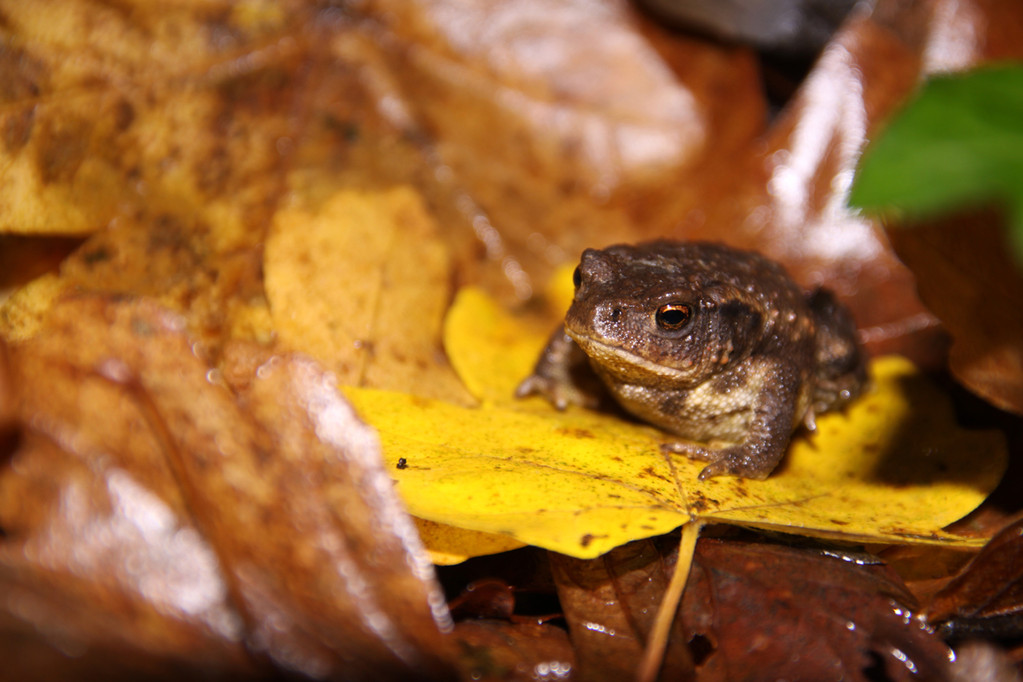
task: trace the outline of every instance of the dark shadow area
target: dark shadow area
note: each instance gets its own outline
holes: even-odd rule
[[[948,376],[938,378],[939,383],[946,391],[952,401],[956,419],[963,428],[999,431],[1005,436],[1008,453],[1008,464],[1007,469],[999,485],[988,498],[982,507],[955,525],[971,526],[978,516],[994,512],[1009,516],[1023,512],[1023,418],[994,407],[963,387]]]
[[[874,469],[868,474],[868,479],[896,487],[973,479],[978,476],[978,467],[987,466],[982,448],[989,447],[984,441],[976,443],[977,452],[963,451],[956,452],[956,443],[948,441],[949,428],[960,428],[968,430],[1005,432],[997,426],[997,420],[962,420],[956,408],[946,409],[925,407],[936,389],[934,379],[923,375],[915,375],[899,379],[899,390],[904,393],[911,407],[909,414],[900,423],[893,436],[883,445]]]
[[[479,590],[479,585],[485,581],[487,585],[486,591],[501,599],[505,597],[490,587],[496,582],[502,583],[514,597],[510,612],[511,616],[543,618],[561,613],[561,607],[550,570],[546,551],[535,547],[524,547],[499,554],[472,558],[462,563],[451,566],[436,566],[436,574],[450,605],[456,602],[466,605],[456,614],[456,620],[478,617],[494,617],[488,610],[493,604],[474,605],[466,603],[465,594]],[[563,620],[557,618],[550,622],[563,626]]]
[[[84,242],[83,238],[53,236],[27,236],[4,234],[0,236],[0,292],[14,289],[48,272],[56,271],[63,259]]]

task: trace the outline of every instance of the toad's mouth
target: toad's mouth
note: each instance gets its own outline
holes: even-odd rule
[[[635,379],[637,374],[657,377],[683,383],[692,378],[690,374],[681,370],[652,362],[618,345],[614,345],[573,330],[566,326],[565,331],[579,346],[587,356],[605,370],[626,379]]]

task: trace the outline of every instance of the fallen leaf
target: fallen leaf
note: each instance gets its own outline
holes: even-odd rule
[[[241,249],[222,254],[213,254],[206,234],[191,218],[165,213],[122,219],[122,229],[105,231],[95,234],[61,264],[59,272],[46,274],[16,291],[0,308],[0,331],[7,339],[21,339],[33,336],[44,323],[52,307],[64,294],[86,292],[149,297],[182,314],[194,336],[214,358],[228,338],[246,338],[270,342],[272,330],[261,281],[261,252],[255,249]]]
[[[482,680],[507,680],[511,682],[534,682],[538,680],[553,680],[574,679],[575,657],[572,643],[563,629],[552,625],[484,621],[458,622],[453,635],[459,645],[459,667],[462,672],[462,679]]]
[[[695,179],[712,169],[730,171],[729,156],[751,144],[765,123],[765,107],[752,51],[726,47],[659,29],[623,0],[601,3],[476,0],[454,4],[429,0],[403,1],[377,0],[369,6],[382,31],[377,41],[411,118],[436,144],[437,162],[464,196],[460,202],[493,266],[479,275],[497,290],[511,286],[514,297],[527,299],[555,266],[587,247],[610,241],[633,240],[645,231],[664,194],[696,199]]]
[[[930,625],[941,627],[945,633],[960,638],[976,635],[994,636],[1006,639],[1020,636],[1023,631],[1023,521],[1017,520],[998,532],[970,562],[940,591],[936,594],[921,614]]]
[[[0,150],[0,232],[95,233],[61,268],[58,278],[6,305],[0,323],[6,336],[30,334],[60,291],[88,291],[149,296],[184,315],[193,334],[216,362],[225,341],[240,338],[272,343],[274,333],[262,284],[263,246],[280,204],[310,206],[344,187],[407,184],[427,167],[420,148],[384,121],[377,104],[358,63],[366,50],[353,13],[344,20],[303,0],[145,8],[122,12],[91,0],[52,0],[32,6],[2,1],[4,47],[0,52],[0,102],[0,130],[6,131]],[[348,68],[337,68],[339,52]]]
[[[339,383],[397,390],[401,389],[466,405],[473,402],[442,357],[441,332],[444,314],[451,297],[451,261],[436,228],[419,195],[408,186],[378,192],[347,190],[330,197],[315,214],[297,208],[278,212],[268,238],[265,253],[265,284],[272,322],[283,346],[309,354],[336,373]]]
[[[999,408],[1023,415],[1023,316],[1008,312],[1023,309],[1023,274],[1011,259],[1002,228],[1003,219],[995,212],[980,211],[931,220],[911,228],[891,230],[890,240],[900,256],[914,272],[921,297],[941,320],[954,340],[949,355],[949,369],[964,386]]]
[[[703,537],[698,542],[684,598],[671,630],[666,657],[658,679],[732,680],[737,679],[835,679],[868,680],[883,667],[887,679],[936,679],[947,679],[949,651],[940,639],[911,617],[914,601],[894,572],[868,554],[839,551],[827,545],[799,548],[717,528],[725,537]],[[632,542],[596,559],[582,560],[551,554],[552,569],[577,654],[578,675],[589,681],[633,678],[655,614],[678,556],[677,535],[666,538]]]
[[[911,617],[912,599],[895,574],[882,565],[865,565],[817,551],[758,542],[739,542],[700,538],[679,616],[691,648],[698,650],[699,679],[708,681],[746,679],[873,680],[882,670],[888,680],[948,679],[949,650],[944,643]]]
[[[851,309],[871,354],[899,353],[929,367],[943,367],[947,347],[935,319],[916,295],[912,273],[895,257],[880,226],[847,207],[847,199],[857,165],[864,148],[928,74],[957,71],[993,61],[1023,58],[1019,4],[984,0],[940,1],[921,3],[880,0],[871,6],[858,5],[828,44],[764,138],[764,144],[731,158],[728,178],[694,178],[702,199],[695,207],[683,201],[677,206],[658,206],[659,235],[682,239],[712,239],[755,250],[782,262],[797,281],[808,287],[823,285],[832,289]]]
[[[281,191],[276,140],[290,133],[287,106],[290,98],[282,94],[279,64],[298,58],[301,44],[274,40],[307,18],[300,1],[264,6],[264,11],[184,5],[167,8],[136,7],[128,13],[91,0],[51,0],[39,3],[2,2],[5,48],[1,53],[4,143],[0,148],[0,224],[4,232],[78,234],[93,232],[138,209],[182,211],[183,207],[217,225],[220,248],[232,248],[251,239],[250,218]],[[272,86],[274,98],[247,97]]]
[[[429,552],[431,560],[435,565],[452,565],[460,563],[474,556],[481,556],[501,553],[518,548],[523,547],[524,543],[508,536],[470,530],[419,518],[414,518],[418,533]]]
[[[248,378],[230,389],[197,353],[181,319],[149,301],[89,296],[56,303],[40,334],[11,346],[21,419],[45,447],[19,451],[3,470],[0,523],[5,530],[0,563],[11,584],[45,593],[47,582],[69,579],[75,590],[59,590],[72,610],[115,611],[112,627],[64,629],[45,601],[4,602],[5,616],[81,647],[105,650],[116,644],[185,662],[193,652],[229,668],[242,640],[249,652],[266,655],[278,666],[316,676],[343,674],[358,679],[406,679],[412,671],[444,679],[451,671],[443,633],[449,618],[411,520],[404,512],[381,465],[377,439],[336,392],[330,375],[308,358],[269,355],[265,350],[231,355],[236,368],[224,376]],[[115,610],[121,601],[131,608],[126,616]]]
[[[585,680],[634,679],[671,574],[653,540],[639,540],[613,549],[601,557],[587,560],[551,553],[550,558],[552,572],[578,659],[578,675]],[[675,620],[674,638],[667,650],[661,669],[661,679],[694,679],[695,667],[680,621]]]
[[[511,621],[514,613],[515,605],[515,597],[513,588],[501,579],[493,578],[473,582],[466,586],[460,594],[449,601],[448,606],[454,619],[463,620],[472,618],[479,619],[491,619]]]
[[[344,391],[362,415],[379,430],[387,458],[414,452],[404,469],[391,470],[399,491],[414,515],[441,523],[505,535],[578,558],[593,558],[627,541],[661,534],[695,518],[827,536],[837,536],[891,543],[979,544],[977,539],[959,538],[940,530],[977,506],[996,485],[1006,465],[1005,444],[999,433],[958,430],[943,396],[905,360],[890,357],[872,364],[873,388],[845,412],[821,417],[816,435],[796,437],[780,470],[764,483],[724,477],[698,481],[700,464],[660,453],[661,433],[615,415],[577,409],[559,413],[542,400],[513,401],[514,384],[528,373],[546,338],[540,331],[521,324],[478,290],[461,291],[445,323],[449,352],[457,371],[483,404],[475,409],[398,393],[351,388]],[[473,349],[469,357],[458,356],[461,348]]]
[[[31,429],[21,432],[20,444],[0,470],[0,523],[5,530],[0,552],[0,588],[6,596],[0,611],[0,646],[4,650],[5,676],[24,670],[28,679],[78,679],[86,672],[124,680],[139,675],[171,680],[183,674],[217,674],[242,677],[255,677],[258,666],[240,641],[243,634],[242,619],[229,600],[227,585],[214,551],[181,508],[180,498],[151,483],[143,455],[132,471],[98,457],[83,460],[78,452],[68,452],[43,433]],[[108,408],[107,421],[119,427],[127,409],[104,400],[95,405]],[[65,388],[66,380],[50,375],[56,387]],[[82,444],[94,453],[85,437]]]

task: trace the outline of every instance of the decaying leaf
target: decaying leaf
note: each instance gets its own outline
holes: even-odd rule
[[[660,453],[661,433],[617,416],[575,408],[559,414],[543,401],[517,402],[512,399],[515,383],[529,371],[546,337],[538,330],[520,324],[479,291],[467,290],[459,294],[445,327],[454,367],[484,404],[474,409],[390,392],[346,389],[360,413],[380,431],[386,457],[406,456],[406,467],[391,472],[413,514],[438,522],[512,537],[579,558],[595,557],[629,540],[661,534],[694,518],[886,542],[978,543],[976,539],[958,539],[939,530],[974,509],[996,485],[1006,464],[1005,444],[999,434],[956,429],[944,396],[904,360],[889,358],[873,363],[871,390],[842,414],[824,415],[813,437],[796,437],[780,470],[763,483],[724,477],[698,481],[700,464]],[[469,357],[459,357],[459,348],[472,348]]]
[[[2,2],[4,47],[0,56],[3,143],[0,149],[0,225],[5,232],[74,234],[94,232],[139,208],[186,210],[218,224],[224,248],[249,240],[248,218],[281,191],[276,140],[289,134],[289,121],[281,109],[288,97],[243,99],[275,81],[280,95],[281,71],[270,65],[296,58],[296,43],[273,43],[274,38],[308,19],[301,2],[285,2],[275,5],[187,4],[158,8],[139,5],[125,11],[92,0],[49,0],[40,3]],[[252,59],[242,53],[263,44]]]
[[[954,339],[948,358],[950,370],[969,389],[1001,409],[1023,415],[1023,316],[1009,312],[1023,309],[1023,274],[1011,257],[1002,228],[1003,219],[996,212],[982,211],[936,219],[909,229],[892,230],[890,238],[900,256],[914,272],[921,297],[941,320]]]
[[[913,602],[896,575],[882,565],[858,565],[856,561],[823,554],[820,550],[800,549],[764,543],[701,539],[679,615],[689,643],[699,652],[698,667],[700,681],[756,679],[871,680],[883,672],[888,680],[948,679],[949,652],[945,644],[909,616]]]
[[[487,679],[529,682],[540,680],[574,679],[575,657],[573,644],[563,629],[552,625],[521,623],[517,624],[489,621],[466,621],[456,625],[454,637],[459,643],[459,666],[464,679]]]
[[[80,648],[120,646],[197,665],[209,659],[222,668],[250,664],[237,642],[244,641],[249,652],[265,654],[280,667],[318,676],[343,674],[352,679],[406,678],[412,672],[443,678],[450,671],[442,632],[450,623],[413,524],[398,502],[381,464],[377,439],[336,392],[331,376],[310,359],[257,352],[234,354],[236,364],[250,363],[249,370],[224,373],[249,378],[229,389],[196,353],[180,318],[152,303],[92,296],[58,302],[38,335],[11,346],[11,364],[18,397],[18,412],[30,436],[1,473],[0,524],[6,532],[0,559],[10,587],[29,595],[21,602],[4,602],[6,617]],[[92,604],[101,612],[120,600],[132,608],[103,630],[87,629],[89,618],[63,626],[47,601],[32,598],[54,580],[74,585],[59,592],[73,610]]]
[[[667,654],[657,679],[735,680],[742,679],[877,680],[882,668],[890,680],[948,679],[949,651],[939,638],[909,617],[914,601],[894,572],[865,553],[846,553],[829,548],[801,548],[765,540],[749,541],[732,532],[732,538],[701,538],[697,544],[691,576],[669,638]],[[677,557],[677,542],[666,539],[632,542],[596,559],[583,560],[551,555],[552,569],[577,654],[577,673],[584,681],[634,678],[656,609]]]
[[[586,560],[550,553],[551,569],[577,654],[579,679],[590,680],[634,679],[670,576],[670,567],[665,565],[655,543],[650,540],[640,540],[616,548],[599,558]],[[676,619],[671,643],[662,662],[660,679],[692,679],[695,672],[693,659],[680,620]]]
[[[946,631],[961,638],[974,634],[988,634],[1005,638],[1018,637],[1023,630],[1023,522],[1018,520],[999,532],[963,570],[939,592],[927,606],[923,614],[926,620],[933,625],[942,624]]]
[[[442,167],[467,194],[462,201],[488,257],[519,298],[527,298],[556,265],[587,247],[649,234],[648,218],[663,202],[661,195],[684,196],[692,204],[698,195],[697,179],[713,169],[727,172],[729,156],[750,145],[765,123],[765,109],[752,52],[661,31],[622,0],[599,3],[477,0],[458,4],[428,0],[403,1],[377,0],[370,4],[384,39],[378,41],[411,117],[434,139]]]

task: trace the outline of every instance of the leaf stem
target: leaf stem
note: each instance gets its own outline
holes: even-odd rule
[[[683,526],[676,563],[667,589],[661,602],[636,675],[637,682],[652,682],[656,679],[662,665],[669,636],[691,569],[697,540],[704,523],[693,520]]]

